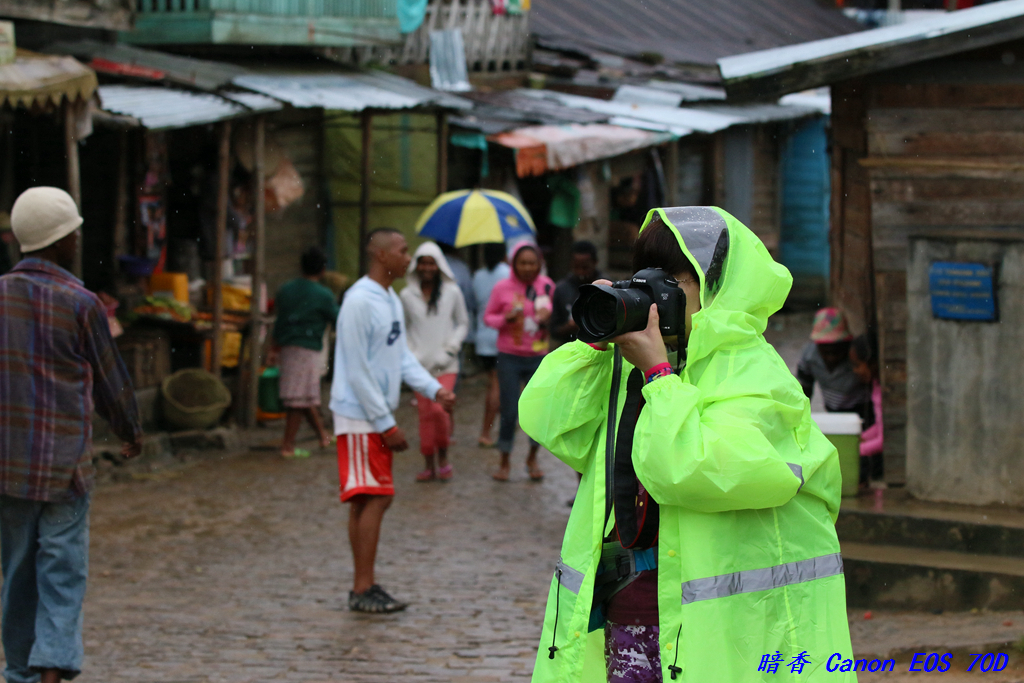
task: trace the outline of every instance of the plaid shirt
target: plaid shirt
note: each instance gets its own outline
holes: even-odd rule
[[[110,335],[104,305],[77,278],[50,261],[27,257],[0,279],[0,494],[18,498],[51,502],[70,501],[90,491],[94,478],[91,450],[93,408],[110,423],[115,434],[125,441],[133,441],[142,434],[135,394],[125,366]]]

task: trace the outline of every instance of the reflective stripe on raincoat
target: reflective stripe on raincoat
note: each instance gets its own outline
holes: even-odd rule
[[[841,482],[837,451],[811,421],[809,402],[781,358],[762,336],[769,316],[781,308],[793,282],[788,270],[774,262],[758,237],[725,211],[704,206],[651,210],[644,225],[657,213],[674,232],[701,279],[701,310],[694,315],[684,372],[649,383],[643,390],[646,403],[636,424],[632,458],[638,479],[661,506],[658,546],[658,603],[663,680],[688,683],[729,682],[856,681],[856,673],[825,672],[830,655],[851,656],[841,556],[834,525],[839,509]],[[630,363],[623,362],[616,403],[611,406],[613,354],[575,341],[548,355],[520,397],[520,419],[524,430],[583,476],[551,584],[533,682],[605,681],[602,633],[587,633],[597,566],[605,530],[605,468],[609,415],[621,415]],[[779,653],[783,659],[775,674],[758,670],[764,656]],[[801,652],[810,662],[797,674],[789,666]],[[724,230],[727,251],[718,238]]]

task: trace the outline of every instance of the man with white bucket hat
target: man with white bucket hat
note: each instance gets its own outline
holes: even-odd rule
[[[140,453],[142,433],[133,386],[110,334],[104,305],[71,271],[83,221],[71,196],[56,187],[34,187],[19,195],[11,211],[11,227],[25,257],[0,280],[0,563],[2,567],[2,639],[6,660],[4,675],[8,683],[53,683],[76,676],[82,668],[82,606],[86,585],[88,558],[88,510],[94,475],[91,457],[92,410],[109,421],[114,433],[124,441],[123,456],[132,458]]]

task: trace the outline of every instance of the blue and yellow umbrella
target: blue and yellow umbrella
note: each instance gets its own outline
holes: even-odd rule
[[[437,197],[418,219],[416,230],[418,235],[458,247],[476,244],[505,242],[518,238],[533,238],[536,228],[528,212],[516,198],[504,192],[485,190],[461,190],[442,194]]]

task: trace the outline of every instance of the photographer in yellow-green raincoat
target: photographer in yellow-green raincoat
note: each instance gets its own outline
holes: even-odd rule
[[[836,450],[812,422],[808,400],[780,357],[762,336],[769,317],[782,307],[793,281],[787,269],[774,262],[757,236],[724,210],[708,207],[655,208],[648,214],[635,250],[634,269],[660,268],[677,279],[686,296],[686,341],[678,352],[659,332],[656,306],[651,307],[648,329],[619,336],[610,348],[573,341],[547,356],[521,397],[519,418],[525,431],[583,476],[551,584],[533,682],[569,683],[598,681],[765,682],[823,681],[846,683],[856,681],[855,673],[827,672],[824,664],[835,653],[851,657],[840,549],[834,527],[842,486]],[[630,518],[606,502],[606,480],[620,488],[623,444],[631,454],[631,477],[637,507]],[[624,549],[623,518],[655,525],[657,535],[648,549]]]

